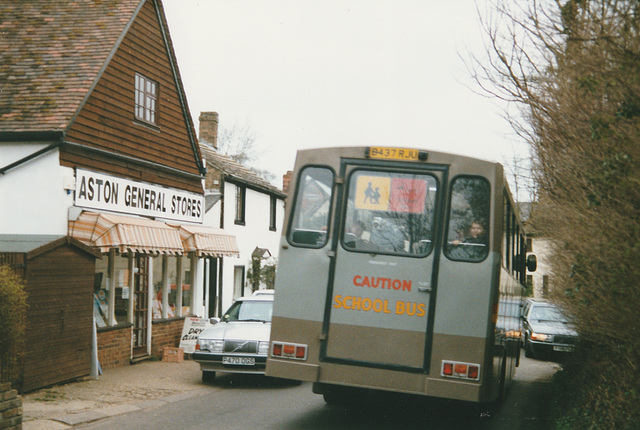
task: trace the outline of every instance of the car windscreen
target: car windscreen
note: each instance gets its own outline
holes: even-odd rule
[[[568,322],[567,316],[564,316],[561,310],[555,307],[551,306],[535,306],[531,311],[530,319],[540,321]]]
[[[226,322],[235,321],[248,321],[271,322],[273,303],[272,301],[238,301],[233,304],[225,314],[222,320]]]

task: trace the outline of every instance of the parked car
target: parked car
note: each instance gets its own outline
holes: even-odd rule
[[[532,357],[547,352],[558,352],[565,353],[572,352],[577,341],[578,335],[570,320],[559,307],[550,302],[541,300],[528,299],[523,309],[523,326],[525,357]]]
[[[259,374],[264,374],[269,347],[269,342],[274,294],[266,293],[239,298],[232,305],[220,321],[212,320],[213,326],[209,327],[199,335],[192,358],[199,364],[202,371],[202,380],[206,382],[213,382],[216,372]]]

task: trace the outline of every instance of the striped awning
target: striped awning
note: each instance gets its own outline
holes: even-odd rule
[[[235,236],[228,233],[223,230],[203,226],[189,225],[177,225],[176,228],[179,231],[185,253],[195,252],[198,257],[207,256],[217,257],[234,256],[239,257],[239,250],[237,245]]]
[[[83,211],[76,221],[69,221],[69,235],[89,245],[98,247],[102,253],[106,253],[111,248],[117,248],[120,253],[130,252],[148,254],[171,254],[180,255],[184,254],[181,237],[178,231],[164,223],[147,219],[112,214],[88,212]]]

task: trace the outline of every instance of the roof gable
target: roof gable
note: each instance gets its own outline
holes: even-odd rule
[[[62,2],[55,0],[16,1],[2,0],[0,7],[1,25],[0,51],[2,55],[0,70],[0,80],[3,84],[3,89],[0,93],[0,132],[24,132],[65,130],[68,126],[107,63],[140,8],[145,0],[71,0]]]
[[[63,166],[85,168],[122,176],[131,174],[139,180],[201,193],[204,168],[161,2],[157,0],[31,0],[22,1],[0,0],[0,53],[0,81],[3,85],[0,95],[0,140],[17,142],[49,139],[61,143],[60,162]],[[135,77],[138,73],[157,83],[159,90],[155,123],[147,124],[135,119]]]

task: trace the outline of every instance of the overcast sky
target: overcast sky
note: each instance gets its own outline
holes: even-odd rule
[[[330,146],[384,145],[422,148],[474,156],[509,164],[515,153],[526,154],[527,150],[510,129],[497,102],[473,93],[475,86],[462,59],[472,52],[483,54],[484,44],[474,0],[163,0],[167,19],[190,109],[197,129],[200,111],[219,112],[221,127],[249,124],[257,136],[256,144],[266,152],[259,167],[269,170],[278,178],[274,183],[280,187],[282,175],[293,167],[296,149]]]

